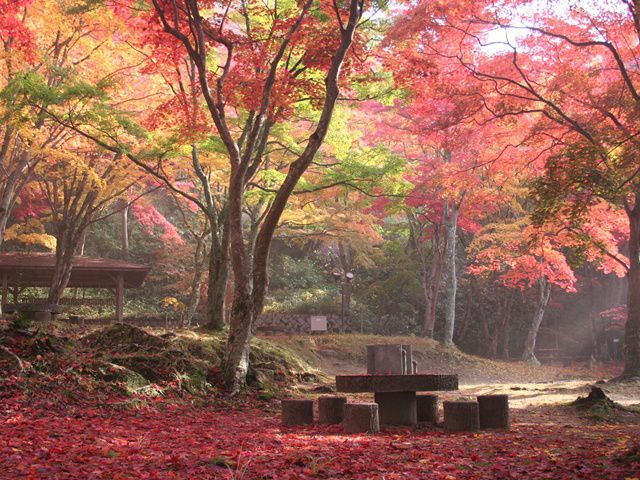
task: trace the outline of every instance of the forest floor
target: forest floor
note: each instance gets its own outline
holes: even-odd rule
[[[216,386],[215,363],[223,344],[211,336],[180,332],[170,335],[116,327],[82,336],[77,332],[11,333],[0,328],[0,456],[0,479],[35,479],[212,478],[229,479],[470,479],[537,478],[570,479],[640,479],[640,383],[614,384],[609,382],[597,384],[617,403],[602,402],[579,408],[571,403],[589,390],[589,385],[617,374],[620,365],[585,365],[566,368],[486,361],[415,338],[403,340],[417,345],[420,372],[461,369],[461,391],[444,394],[443,399],[492,392],[509,393],[512,410],[512,430],[449,435],[439,426],[422,425],[417,428],[386,428],[374,435],[346,435],[339,426],[281,427],[278,395],[316,395],[330,390],[332,374],[358,372],[361,364],[360,347],[373,339],[366,336],[339,336],[272,338],[254,343],[254,387],[247,396],[230,401]]]

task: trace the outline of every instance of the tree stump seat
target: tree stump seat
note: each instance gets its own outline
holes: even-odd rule
[[[322,424],[338,424],[342,422],[344,418],[344,407],[347,402],[347,398],[344,396],[322,396],[318,398],[318,422]]]
[[[374,433],[380,431],[378,412],[378,403],[346,403],[344,406],[344,411],[343,428],[346,433]]]
[[[508,395],[503,394],[499,395],[482,395],[478,396],[480,429],[504,429],[508,430],[510,427],[510,421]]]
[[[471,432],[478,431],[480,427],[479,412],[479,405],[477,401],[443,401],[444,413],[444,425],[445,431],[453,433],[456,432]]]
[[[416,398],[417,420],[419,422],[426,422],[436,424],[438,420],[438,396],[433,394],[418,394]]]
[[[282,424],[285,426],[308,425],[313,423],[313,400],[303,399],[284,399],[281,401],[282,409]]]

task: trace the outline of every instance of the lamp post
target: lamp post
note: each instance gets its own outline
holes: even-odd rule
[[[354,277],[354,272],[333,272],[334,279],[340,282],[341,288],[341,294],[342,298],[341,303],[341,321],[342,329],[345,329],[347,320],[349,316],[349,309],[351,293],[351,282]],[[362,331],[362,324],[361,329]]]

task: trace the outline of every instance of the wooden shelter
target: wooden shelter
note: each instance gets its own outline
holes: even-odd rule
[[[103,288],[111,290],[115,295],[116,317],[119,322],[123,319],[124,297],[124,289],[129,288],[136,288],[141,286],[150,269],[149,266],[108,259],[83,256],[74,256],[68,288]],[[16,303],[19,295],[27,287],[49,287],[53,277],[55,261],[55,255],[47,253],[24,253],[12,252],[0,254],[0,277],[2,281],[2,305],[7,303],[9,293],[11,292]]]

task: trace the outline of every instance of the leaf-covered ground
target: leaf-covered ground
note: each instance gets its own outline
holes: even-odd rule
[[[569,385],[565,383],[471,386],[449,396],[505,391],[513,397],[513,429],[509,432],[484,432],[477,434],[446,434],[441,428],[387,429],[376,435],[344,435],[340,426],[315,426],[284,429],[280,427],[278,389],[291,388],[294,381],[312,380],[296,392],[310,395],[328,388],[307,364],[277,343],[258,341],[252,358],[255,379],[248,399],[228,401],[216,385],[215,367],[222,345],[216,338],[179,335],[153,335],[125,326],[114,326],[86,335],[61,336],[46,332],[16,332],[0,329],[0,469],[0,479],[202,479],[298,479],[311,478],[398,479],[608,478],[619,479],[640,478],[640,414],[625,408],[594,408],[578,410],[567,403],[584,391],[584,384]],[[626,405],[638,404],[640,385],[611,386],[614,400],[625,400]],[[555,405],[544,405],[544,399],[552,399]]]
[[[640,470],[640,453],[637,442],[640,428],[637,424],[608,424],[574,425],[561,423],[533,423],[530,414],[523,423],[517,420],[511,432],[485,432],[477,434],[448,434],[437,428],[389,429],[374,435],[345,435],[340,426],[280,427],[277,401],[261,402],[253,400],[234,405],[213,401],[192,403],[185,397],[178,401],[161,398],[134,408],[127,399],[109,398],[101,406],[93,405],[90,399],[68,403],[43,398],[26,400],[18,389],[2,398],[0,419],[0,477],[10,479],[123,479],[128,478],[161,479],[172,478],[273,479],[336,478],[372,479],[397,479],[401,478],[448,479],[542,478],[557,479],[597,478],[618,479],[636,478]]]

